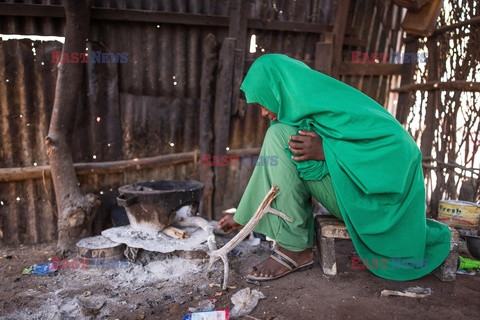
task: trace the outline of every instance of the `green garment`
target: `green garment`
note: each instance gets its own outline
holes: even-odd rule
[[[421,153],[411,137],[391,114],[376,102],[359,91],[339,81],[311,69],[304,63],[280,54],[267,54],[257,59],[249,70],[241,87],[245,94],[248,103],[256,102],[278,115],[278,122],[297,128],[305,128],[316,132],[323,140],[325,161],[293,162],[301,179],[305,181],[320,181],[329,173],[339,208],[358,254],[369,262],[382,259],[389,260],[386,269],[378,268],[369,269],[376,275],[393,280],[409,280],[418,278],[430,272],[441,264],[449,253],[450,243],[450,234],[447,226],[425,219],[425,191],[421,163]],[[260,192],[249,185],[243,198],[248,197],[248,193]],[[283,210],[277,203],[277,209]]]
[[[278,123],[270,127],[267,131],[257,164],[253,172],[234,218],[238,223],[245,225],[251,218],[273,184],[279,187],[278,195],[272,204],[273,207],[281,211],[291,218],[294,222],[290,223],[273,214],[266,214],[255,227],[255,231],[264,234],[277,241],[280,246],[291,251],[301,251],[312,247],[313,243],[314,225],[311,202],[312,195],[330,212],[341,219],[341,214],[337,204],[330,176],[326,175],[323,179],[315,181],[306,181],[300,178],[298,170],[285,151],[290,136],[296,134],[297,128],[287,125]]]

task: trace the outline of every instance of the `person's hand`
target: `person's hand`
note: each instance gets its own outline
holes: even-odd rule
[[[323,142],[322,138],[312,131],[308,131],[300,130],[298,135],[294,135],[290,137],[289,144],[289,150],[295,155],[291,158],[296,161],[315,160],[319,160],[324,161],[325,159],[323,148]]]
[[[222,230],[225,234],[229,234],[235,231],[243,228],[244,227],[233,220],[233,213],[230,213],[226,215],[217,223],[217,228],[218,230]]]

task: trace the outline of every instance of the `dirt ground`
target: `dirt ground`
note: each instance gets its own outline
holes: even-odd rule
[[[180,319],[189,312],[189,307],[195,307],[207,299],[215,299],[215,309],[232,308],[231,296],[240,289],[247,287],[259,290],[266,296],[249,315],[241,319],[267,319],[271,320],[312,319],[479,319],[480,309],[480,275],[458,275],[455,282],[445,283],[430,275],[416,281],[402,282],[390,281],[376,277],[367,270],[352,270],[350,257],[354,250],[352,242],[340,239],[337,243],[337,258],[338,276],[328,277],[323,274],[317,260],[312,269],[292,274],[274,281],[254,284],[247,283],[243,278],[251,266],[269,256],[269,243],[264,241],[256,247],[243,244],[235,255],[229,256],[233,270],[229,282],[230,289],[222,293],[219,287],[223,274],[220,262],[208,271],[205,262],[174,258],[155,262],[155,267],[132,264],[128,269],[106,270],[59,270],[53,275],[22,275],[22,269],[36,263],[46,262],[48,258],[56,256],[53,244],[5,248],[0,251],[0,271],[2,275],[2,289],[0,293],[0,319]],[[432,295],[421,299],[402,297],[379,298],[382,289],[401,290],[414,286],[428,287],[433,290]]]

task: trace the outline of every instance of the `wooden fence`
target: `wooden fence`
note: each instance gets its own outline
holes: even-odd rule
[[[390,83],[401,70],[400,65],[350,64],[352,49],[368,52],[399,50],[401,35],[399,24],[402,12],[389,1],[361,0],[307,0],[303,1],[271,0],[194,0],[140,1],[113,0],[93,2],[91,28],[86,50],[129,54],[127,63],[87,63],[72,144],[77,171],[82,191],[96,194],[102,201],[101,209],[94,222],[95,233],[110,225],[110,212],[114,206],[118,186],[153,179],[197,179],[206,184],[201,214],[210,218],[219,218],[221,209],[236,206],[245,188],[253,168],[249,166],[211,167],[201,165],[201,154],[230,155],[258,154],[267,125],[256,109],[248,108],[239,97],[239,86],[246,70],[258,55],[270,52],[280,52],[302,60],[321,71],[331,74],[362,90],[382,104],[387,102]],[[57,68],[51,53],[62,49],[59,41],[41,41],[28,39],[0,41],[0,169],[0,231],[4,244],[35,243],[56,239],[55,202],[44,145],[52,109]],[[0,34],[15,35],[63,36],[64,12],[61,0],[37,1],[0,1]],[[250,41],[254,34],[256,38],[256,52],[250,52]]]

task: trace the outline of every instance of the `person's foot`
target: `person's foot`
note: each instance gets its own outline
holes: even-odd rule
[[[262,280],[258,278],[264,278],[264,280],[271,280],[280,277],[298,269],[312,265],[313,259],[313,251],[311,248],[298,252],[291,251],[280,247],[276,250],[280,252],[280,257],[274,257],[275,253],[267,259],[256,266],[253,267],[251,272],[247,275],[253,280]],[[283,262],[279,262],[278,260],[283,260]],[[284,264],[291,265],[288,267]],[[290,260],[288,262],[284,260]]]
[[[221,229],[225,234],[229,234],[237,230],[239,230],[243,228],[243,226],[234,221],[233,216],[235,214],[230,213],[226,215],[217,223],[217,227],[220,231]]]

